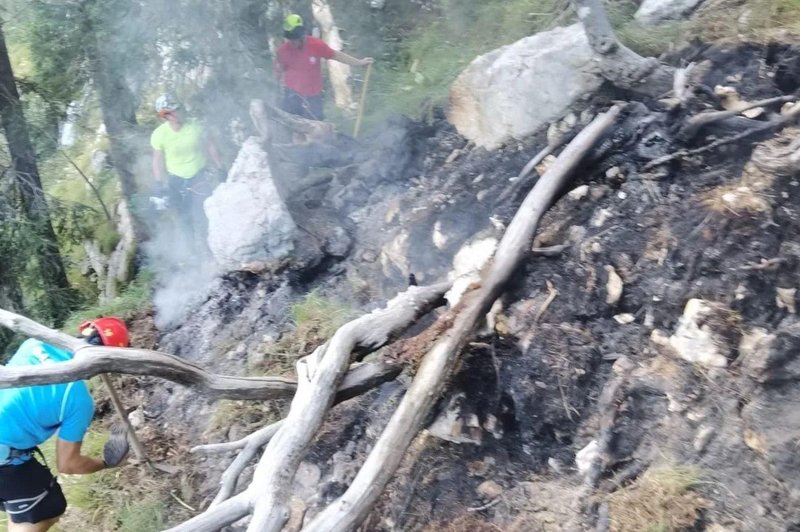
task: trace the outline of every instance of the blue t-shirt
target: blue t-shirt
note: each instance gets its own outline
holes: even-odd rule
[[[60,439],[76,443],[82,441],[94,414],[94,403],[85,380],[60,384],[40,385],[18,388],[0,389],[0,443],[19,450],[29,449],[43,443],[57,431]],[[23,343],[6,366],[17,366],[56,363],[72,360],[72,354],[34,339],[29,339]]]

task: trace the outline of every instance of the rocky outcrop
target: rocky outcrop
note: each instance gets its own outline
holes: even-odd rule
[[[491,151],[510,139],[521,139],[548,123],[564,115],[573,103],[581,97],[597,89],[603,81],[592,60],[592,53],[585,35],[579,24],[551,30],[534,35],[476,58],[461,74],[451,86],[448,117],[462,135]]]
[[[253,263],[274,263],[286,258],[293,250],[297,228],[273,180],[267,154],[255,138],[250,138],[244,143],[229,173],[226,182],[220,185],[206,201],[204,207],[209,222],[208,245],[217,263],[224,269],[231,270]]]
[[[634,16],[639,23],[646,25],[653,25],[667,21],[674,20],[679,20],[690,14],[703,0],[644,0],[637,11]]]

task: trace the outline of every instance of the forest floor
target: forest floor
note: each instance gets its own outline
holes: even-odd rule
[[[668,530],[751,531],[800,531],[796,446],[800,438],[797,356],[798,328],[795,305],[800,255],[800,183],[797,176],[764,175],[748,167],[753,141],[733,144],[643,172],[641,117],[657,108],[635,107],[584,164],[540,225],[535,246],[568,245],[555,257],[530,256],[505,295],[491,329],[485,328],[468,347],[437,412],[437,424],[417,438],[401,469],[362,529],[367,530],[465,530],[544,531],[593,529],[596,514],[614,531]],[[375,257],[405,229],[410,236],[405,258],[424,283],[447,273],[454,252],[475,233],[490,233],[510,219],[527,187],[508,194],[510,180],[546,142],[544,132],[491,153],[471,146],[442,120],[408,126],[412,156],[399,177],[366,193],[352,227],[353,247],[346,259],[325,262],[310,276],[272,278],[243,271],[225,276],[180,329],[159,336],[149,315],[134,325],[135,345],[167,349],[221,373],[286,372],[292,356],[277,357],[269,348],[299,326],[287,319],[290,309],[311,289],[354,310],[403,288],[407,271]],[[130,404],[140,404],[144,423],[139,435],[157,461],[178,468],[173,476],[129,467],[109,479],[131,505],[150,493],[164,522],[175,523],[206,507],[231,456],[192,455],[187,450],[198,443],[235,439],[280,416],[287,404],[210,403],[179,387],[153,379],[119,379]],[[312,514],[343,492],[407,384],[407,375],[336,407],[296,478],[296,491]],[[739,44],[731,47],[692,47],[673,57],[714,62],[704,84],[732,86],[745,101],[795,92],[800,86],[800,49]],[[604,415],[598,400],[607,383],[622,371],[629,375],[624,392],[614,404],[616,415],[606,468],[589,504],[598,512],[585,513],[578,502],[586,480],[575,457],[595,440]],[[687,300],[704,299],[713,310],[698,327],[714,332],[720,359],[713,366],[685,361],[661,340],[679,331]],[[122,515],[89,515],[78,508],[67,518],[99,523],[97,530],[122,522]],[[602,92],[574,112],[598,108],[626,95]],[[433,226],[453,237],[445,247],[430,243]],[[674,117],[659,110],[657,127],[668,129]],[[766,335],[773,338],[768,350],[748,347]],[[611,283],[622,282],[621,297],[610,298]],[[784,138],[797,139],[798,130],[785,130]],[[155,521],[136,530],[159,529]],[[322,189],[309,205],[330,193]]]

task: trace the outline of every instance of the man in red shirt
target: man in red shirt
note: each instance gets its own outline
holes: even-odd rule
[[[330,59],[354,66],[364,66],[373,63],[373,58],[359,59],[331,48],[322,40],[307,35],[302,18],[296,14],[290,14],[285,18],[283,26],[286,42],[278,49],[275,64],[275,69],[284,86],[284,94],[282,108],[289,113],[313,120],[323,120],[322,97],[323,84],[321,68],[321,59]]]

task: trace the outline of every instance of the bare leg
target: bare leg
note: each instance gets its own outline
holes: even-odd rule
[[[29,523],[14,523],[10,521],[8,523],[8,532],[44,532],[50,529],[60,518],[60,516],[42,521],[33,524]]]

